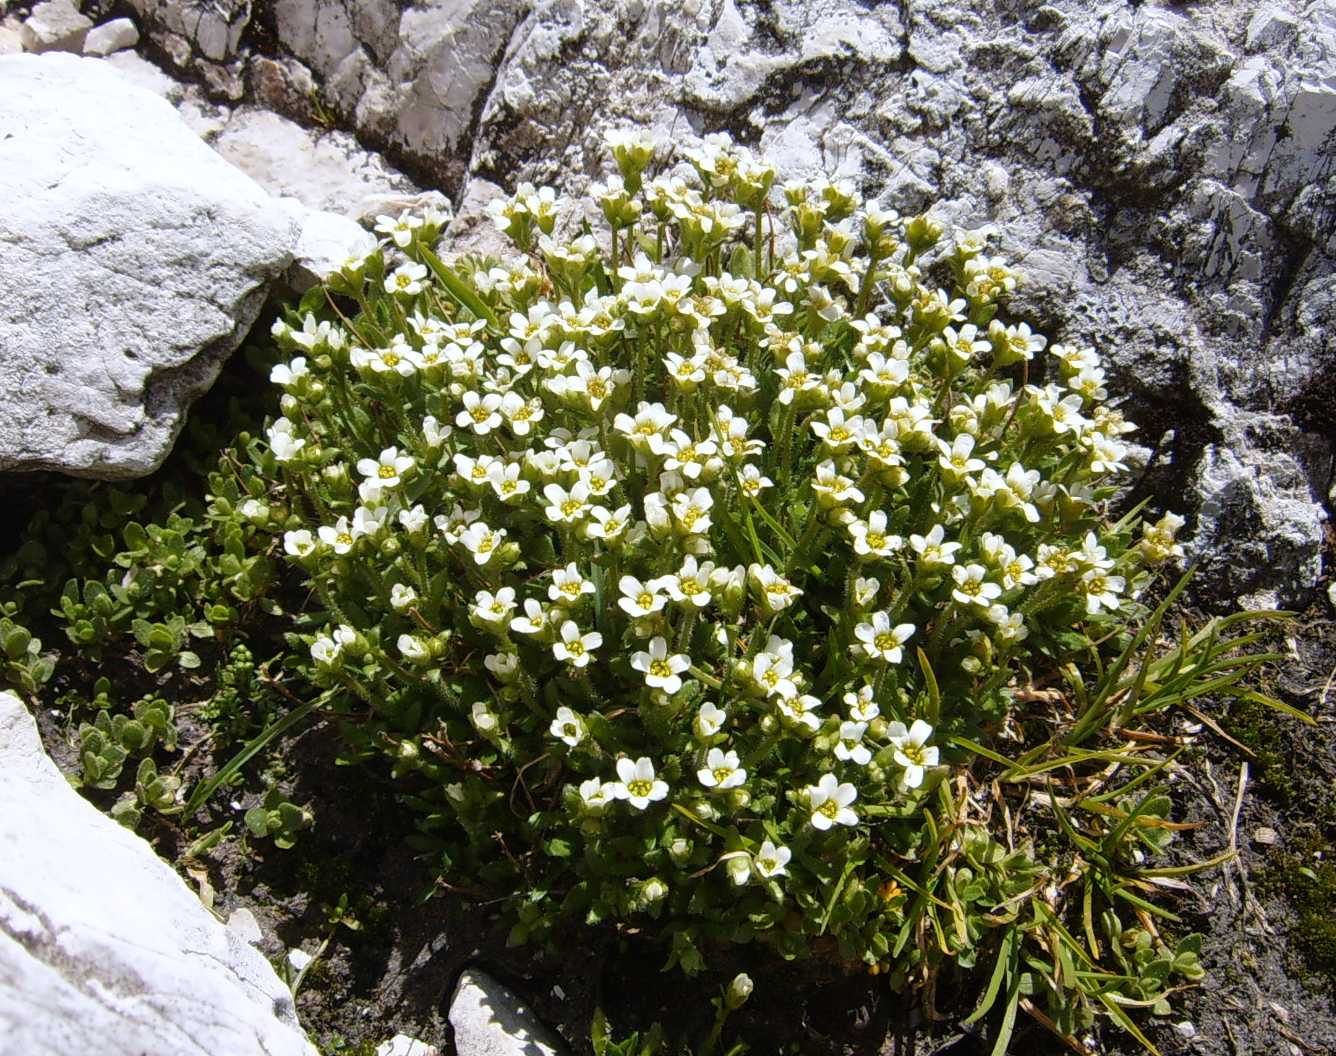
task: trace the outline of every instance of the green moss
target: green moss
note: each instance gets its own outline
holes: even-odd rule
[[[1255,874],[1259,890],[1263,895],[1285,898],[1294,913],[1289,936],[1291,945],[1312,975],[1319,978],[1336,994],[1336,919],[1330,911],[1336,903],[1336,845],[1316,833],[1294,845],[1294,849],[1281,855]]]
[[[1286,728],[1286,722],[1277,717],[1277,712],[1260,703],[1247,700],[1238,700],[1232,706],[1221,724],[1228,734],[1252,751],[1254,758],[1249,764],[1256,783],[1285,807],[1293,806],[1296,792],[1292,769],[1291,734]]]

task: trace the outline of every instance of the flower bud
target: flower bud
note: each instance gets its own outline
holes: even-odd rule
[[[752,979],[745,973],[738,973],[730,983],[725,994],[725,1006],[730,1011],[735,1011],[743,1006],[750,997],[754,987]]]
[[[767,714],[762,717],[759,723],[760,728],[762,732],[767,735],[772,734],[778,728],[778,721],[773,715]]]
[[[737,811],[745,810],[749,805],[751,801],[751,794],[746,788],[738,787],[730,790],[729,797],[730,806]]]
[[[692,841],[679,837],[671,842],[668,848],[668,852],[674,864],[680,867],[687,866],[694,848]]]
[[[285,393],[280,399],[280,408],[285,416],[294,415],[300,408],[300,402],[291,394]]]

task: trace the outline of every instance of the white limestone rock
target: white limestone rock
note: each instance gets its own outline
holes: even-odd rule
[[[24,50],[22,42],[21,25],[15,17],[8,17],[0,21],[0,56],[8,54],[16,54]]]
[[[175,1056],[218,1056],[225,1053],[262,1053],[268,1056],[316,1056],[297,1023],[291,996],[262,955],[212,916],[147,843],[79,797],[42,749],[34,720],[14,692],[0,692],[0,954],[0,1051],[28,1056],[62,1056],[85,1052],[119,1056],[171,1053]]]
[[[0,469],[55,469],[79,475],[120,478],[150,473],[166,456],[190,401],[212,383],[223,361],[242,340],[263,303],[266,284],[289,265],[300,230],[287,211],[246,176],[225,162],[187,129],[169,104],[126,80],[100,60],[58,55],[0,57],[0,199],[9,205],[0,215],[0,270],[12,279],[0,285],[0,400]]]
[[[71,0],[48,0],[35,6],[20,28],[20,38],[23,48],[27,51],[37,53],[51,51],[79,52],[89,31],[93,26],[92,20],[83,15]]]
[[[440,1056],[440,1050],[436,1047],[404,1034],[398,1034],[382,1043],[377,1047],[376,1056]]]
[[[454,1033],[455,1051],[461,1056],[558,1056],[566,1051],[562,1044],[510,990],[483,972],[470,969],[461,974],[449,1007],[449,1020]]]
[[[292,265],[288,270],[287,281],[295,291],[303,292],[341,269],[350,258],[363,258],[376,247],[377,240],[369,231],[350,218],[331,212],[311,209],[292,197],[279,200],[301,227]]]
[[[273,113],[244,107],[230,114],[210,138],[215,150],[272,194],[295,198],[311,208],[360,218],[384,199],[408,197],[419,203],[448,207],[448,200],[438,192],[426,199],[412,182],[388,165],[381,156],[363,149],[347,132],[318,132]]]
[[[104,56],[135,47],[139,41],[139,32],[133,21],[127,18],[118,18],[99,25],[90,30],[83,43],[83,54],[93,56]]]

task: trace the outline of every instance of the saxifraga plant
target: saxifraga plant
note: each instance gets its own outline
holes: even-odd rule
[[[301,587],[288,595],[288,686],[305,680],[321,689],[251,742],[240,761],[311,715],[336,715],[357,758],[388,757],[447,887],[509,901],[514,943],[547,939],[558,925],[583,921],[657,931],[673,965],[694,974],[720,944],[762,942],[782,955],[857,961],[928,1000],[947,965],[980,969],[982,998],[971,1021],[994,1015],[996,1052],[1004,1052],[1021,1009],[1069,1040],[1105,1015],[1149,1045],[1129,1010],[1168,1011],[1167,996],[1200,975],[1196,937],[1182,934],[1159,892],[1211,863],[1163,864],[1175,828],[1164,787],[1179,761],[1144,724],[1177,704],[1210,694],[1247,694],[1238,681],[1260,661],[1238,615],[1174,638],[1160,633],[1183,580],[1152,611],[1138,600],[1179,557],[1179,516],[1109,515],[1127,475],[1129,422],[1110,404],[1097,352],[1049,342],[998,312],[1019,278],[976,231],[947,235],[927,214],[904,219],[828,179],[776,184],[776,169],[719,136],[706,137],[666,174],[645,177],[661,150],[640,132],[609,136],[617,172],[577,204],[525,184],[491,211],[519,251],[512,260],[438,257],[443,215],[381,217],[379,247],[310,292],[275,325],[282,413],[263,441],[246,437],[214,476],[209,518],[235,564],[284,554]],[[277,585],[266,577],[248,595],[278,617]],[[197,786],[187,815],[219,784]]]

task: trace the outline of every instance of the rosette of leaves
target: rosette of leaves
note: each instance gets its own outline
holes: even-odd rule
[[[889,971],[897,985],[926,985],[943,962],[996,958],[985,1012],[1002,996],[1008,1015],[1045,988],[1022,948],[1052,960],[1051,1008],[1106,1008],[1133,972],[1108,960],[1105,916],[1141,908],[1149,882],[1104,844],[1164,823],[1161,812],[1107,802],[1147,792],[1167,760],[1108,738],[1205,684],[1226,689],[1242,670],[1221,627],[1182,642],[1176,659],[1155,660],[1160,620],[1137,601],[1160,565],[1180,557],[1177,516],[1111,518],[1109,505],[1125,481],[1128,422],[1109,400],[1097,351],[1051,344],[1001,309],[1019,277],[977,231],[947,235],[929,215],[902,218],[828,179],[776,185],[774,168],[716,136],[652,179],[645,173],[658,147],[625,135],[613,145],[618,174],[591,189],[586,210],[526,184],[490,210],[518,251],[512,259],[441,258],[440,217],[381,218],[381,245],[308,294],[274,328],[283,414],[250,449],[249,517],[298,571],[314,606],[290,638],[307,676],[330,694],[355,754],[390,758],[449,886],[509,898],[517,943],[545,936],[562,919],[659,929],[679,966],[695,972],[713,943],[762,941],[789,957],[817,952]],[[1073,869],[1087,879],[1082,937],[1094,994],[1048,933],[1070,912],[1061,897],[1037,898]],[[1112,766],[1118,774],[1078,803],[1064,785]],[[1051,790],[1042,819],[1032,810],[1037,789]]]

